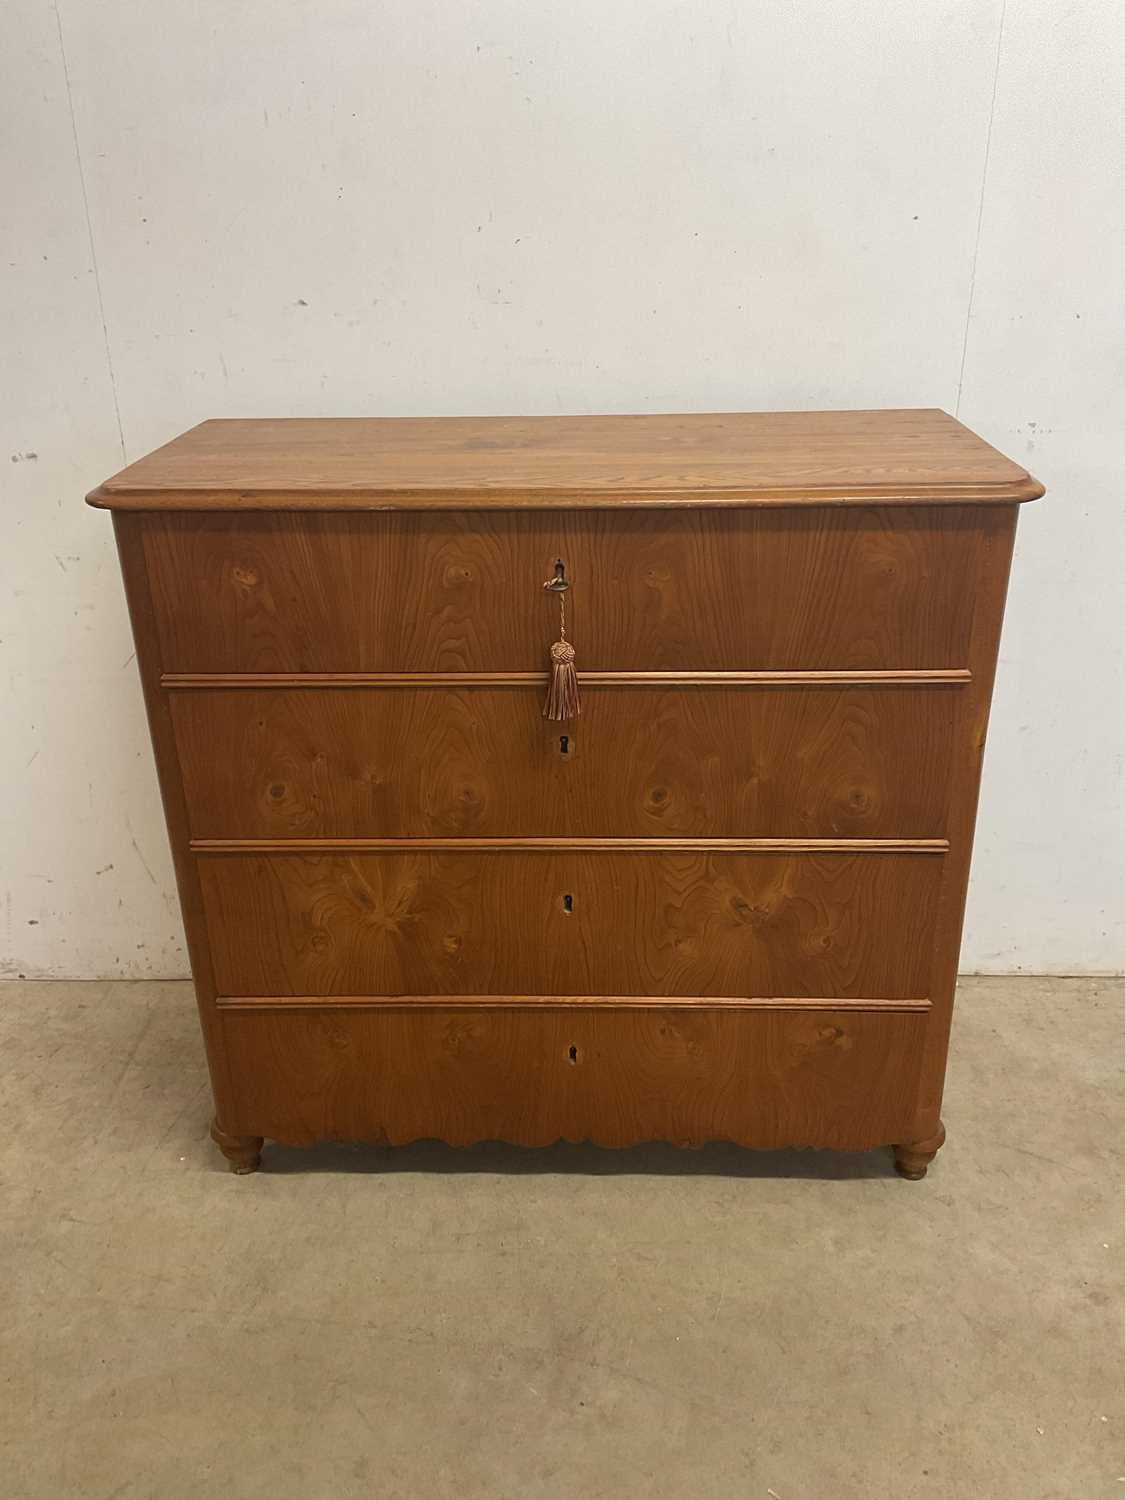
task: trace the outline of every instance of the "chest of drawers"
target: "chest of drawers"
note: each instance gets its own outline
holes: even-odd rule
[[[755,1147],[893,1148],[902,1175],[920,1177],[944,1138],[940,1109],[981,756],[1018,504],[1043,492],[1028,474],[939,411],[525,419],[208,421],[109,480],[88,498],[113,511],[215,1097],[214,1138],[238,1172],[257,1167],[263,1137],[294,1145],[329,1139],[635,1143],[728,1140]],[[560,597],[542,588],[562,565],[582,710],[561,723],[541,713]]]

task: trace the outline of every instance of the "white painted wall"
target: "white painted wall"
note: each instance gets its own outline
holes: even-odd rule
[[[212,415],[545,412],[899,405],[943,405],[1041,475],[1052,494],[1023,514],[983,802],[964,967],[1092,972],[1125,969],[1125,822],[1121,557],[1125,556],[1125,97],[1125,12],[1109,0],[914,0],[567,0],[206,0],[154,10],[115,0],[7,0],[0,66],[2,253],[0,412],[3,973],[53,976],[180,975],[186,962],[109,523],[80,502],[93,483],[194,422]]]

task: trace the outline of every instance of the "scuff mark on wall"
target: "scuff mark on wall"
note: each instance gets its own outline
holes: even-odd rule
[[[159,884],[156,877],[145,859],[135,838],[130,833],[130,842],[137,856],[149,879],[154,886]]]

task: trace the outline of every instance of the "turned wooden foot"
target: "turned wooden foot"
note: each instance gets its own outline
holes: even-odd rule
[[[909,1180],[918,1180],[924,1177],[930,1164],[945,1141],[946,1132],[943,1124],[939,1122],[937,1133],[925,1140],[894,1145],[895,1168],[899,1175]]]
[[[235,1136],[225,1133],[214,1119],[211,1125],[210,1132],[212,1138],[229,1162],[231,1171],[237,1174],[247,1174],[258,1170],[260,1163],[260,1154],[264,1138],[257,1136]]]

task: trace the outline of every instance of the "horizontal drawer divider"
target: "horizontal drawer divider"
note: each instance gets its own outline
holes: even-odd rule
[[[779,670],[739,671],[578,671],[578,680],[583,687],[654,687],[697,686],[826,687],[966,686],[973,679],[969,669],[939,669],[854,671],[848,670],[787,671]],[[163,673],[160,684],[167,689],[280,688],[316,688],[526,687],[546,684],[548,672],[528,672],[234,673]]]
[[[308,854],[357,851],[530,852],[539,851],[596,852],[804,853],[898,853],[947,854],[950,845],[947,839],[683,838],[634,838],[545,836],[480,838],[466,837],[251,839],[191,839],[190,849],[197,854],[303,853]]]
[[[531,1009],[579,1007],[738,1009],[766,1011],[847,1011],[924,1013],[932,1009],[929,998],[849,998],[766,997],[595,995],[530,995],[450,994],[436,995],[261,996],[217,996],[216,1005],[223,1010],[362,1008],[407,1009],[416,1007],[501,1009],[506,1007]]]

